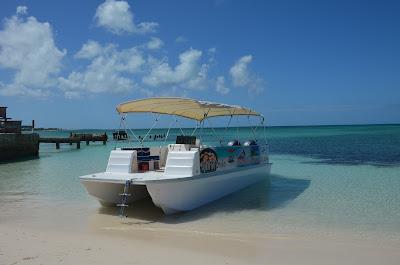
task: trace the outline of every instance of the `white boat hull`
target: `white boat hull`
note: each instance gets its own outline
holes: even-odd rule
[[[211,174],[207,176],[202,175],[194,177],[171,179],[157,180],[146,182],[147,189],[155,205],[159,207],[167,214],[183,211],[188,211],[196,208],[253,184],[268,178],[270,173],[271,167],[271,163],[265,163],[259,165],[237,168],[233,171],[227,172],[222,172],[218,174]]]
[[[121,194],[124,190],[124,183],[107,182],[103,181],[81,179],[81,183],[83,184],[90,195],[98,199],[100,203],[104,206],[115,206],[121,202]],[[131,195],[127,197],[127,203],[129,204],[135,201],[145,198],[149,196],[145,185],[131,185],[127,193]]]

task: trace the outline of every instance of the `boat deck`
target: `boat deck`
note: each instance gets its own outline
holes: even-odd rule
[[[81,180],[92,181],[90,180],[104,182],[119,183],[124,184],[128,180],[133,180],[133,183],[137,185],[145,185],[146,181],[163,179],[164,174],[164,170],[158,170],[156,171],[150,171],[138,173],[127,173],[107,172],[103,172],[91,174],[90,175],[80,176]]]

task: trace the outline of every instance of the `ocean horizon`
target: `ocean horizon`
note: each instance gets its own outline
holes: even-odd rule
[[[266,124],[265,128],[279,128],[298,127],[296,128],[303,127],[334,127],[357,126],[396,126],[400,125],[400,123],[362,123],[358,124],[356,123],[354,124],[318,124],[296,125],[270,125]],[[40,127],[40,131],[52,131],[56,130],[75,131],[83,131],[87,130],[92,131],[104,131],[104,130],[108,131],[112,130],[115,131],[120,129],[118,127],[114,128],[62,128]],[[254,126],[244,125],[242,126],[228,126],[231,128],[237,128],[264,127],[262,126]],[[190,126],[185,126],[181,129],[193,129],[196,127]],[[143,130],[150,129],[147,127],[139,128],[132,128],[138,130]],[[225,128],[225,126],[212,126],[212,128]],[[160,127],[156,129],[168,129],[168,127]],[[26,131],[30,132],[29,130]]]

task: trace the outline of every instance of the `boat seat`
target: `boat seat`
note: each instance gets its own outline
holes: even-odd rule
[[[109,160],[107,165],[106,172],[119,173],[130,173],[134,171],[135,171],[134,165],[137,164],[136,161],[137,155],[137,151],[133,150],[112,150],[110,154]]]
[[[168,147],[168,151],[190,151],[190,145],[186,144],[169,144]]]

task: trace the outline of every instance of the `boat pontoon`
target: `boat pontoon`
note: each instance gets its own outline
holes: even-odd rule
[[[146,146],[146,140],[151,130],[144,137],[138,138],[131,129],[129,136],[137,139],[137,146],[121,147],[111,151],[106,171],[79,177],[89,194],[95,197],[104,205],[119,205],[125,206],[137,200],[150,196],[154,204],[159,207],[167,214],[191,210],[255,183],[268,178],[271,167],[268,156],[268,147],[266,139],[257,139],[253,137],[241,142],[234,138],[226,144],[221,142],[215,146],[207,146],[203,143],[196,127],[191,135],[183,135],[178,135],[175,142],[161,146]],[[264,119],[262,115],[250,109],[241,107],[182,98],[164,98],[151,98],[131,101],[117,105],[117,110],[123,123],[128,113],[154,113],[158,115],[164,114],[183,117],[197,121],[199,126],[203,126],[205,120],[215,117],[226,116],[230,117],[229,124],[233,116],[255,116],[260,118],[265,137]],[[168,127],[166,139],[170,131]]]

